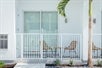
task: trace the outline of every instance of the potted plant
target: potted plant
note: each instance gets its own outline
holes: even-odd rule
[[[98,60],[97,61],[97,65],[95,66],[102,66],[102,61]]]

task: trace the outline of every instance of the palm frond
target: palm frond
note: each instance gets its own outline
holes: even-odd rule
[[[92,1],[94,0],[89,0],[89,16],[92,16]]]
[[[66,6],[70,0],[61,0],[58,5],[58,7],[57,5],[58,13],[65,17],[66,17],[65,8]]]

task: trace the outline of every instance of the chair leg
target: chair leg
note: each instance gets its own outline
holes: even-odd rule
[[[73,51],[75,52],[75,56],[79,57],[78,56],[77,54],[76,51]]]
[[[98,57],[98,49],[97,51],[97,59]]]
[[[52,54],[53,54],[53,50],[51,49]]]
[[[70,51],[69,49],[69,56],[71,59]]]
[[[94,52],[93,57],[94,59],[95,57],[95,50],[93,50],[93,54]]]
[[[53,50],[51,48],[51,51],[52,55],[50,53],[50,56],[54,56],[53,55]]]
[[[46,50],[45,55],[46,53],[46,57],[48,57],[48,50]]]

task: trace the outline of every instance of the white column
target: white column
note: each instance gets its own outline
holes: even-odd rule
[[[83,53],[82,60],[86,61],[88,58],[88,17],[89,19],[88,14],[88,0],[84,0],[83,7],[83,15],[82,13],[83,21],[83,50],[82,48],[83,52],[82,55]]]

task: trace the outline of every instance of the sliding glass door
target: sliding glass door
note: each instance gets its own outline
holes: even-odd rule
[[[27,57],[31,58],[40,57],[40,45],[39,41],[41,41],[41,34],[43,38],[43,40],[47,45],[47,47],[51,47],[52,48],[56,46],[57,46],[57,34],[54,33],[58,33],[58,21],[57,12],[24,12],[24,34],[25,32],[24,37],[24,42],[23,49],[24,55],[22,55],[26,58],[29,58]],[[34,52],[37,54],[32,53],[30,52]],[[26,55],[28,55],[29,53],[30,57]],[[44,55],[46,55],[45,53]],[[43,49],[44,51],[44,48]]]
[[[57,33],[58,31],[58,22],[56,21],[58,21],[57,17],[58,19],[57,14],[57,12],[24,12],[24,33]]]
[[[55,12],[42,12],[42,16],[41,14],[42,20],[41,18],[42,22],[42,29],[43,29],[42,33],[57,33],[58,31],[58,24],[57,20],[58,22],[57,17],[57,13]]]

